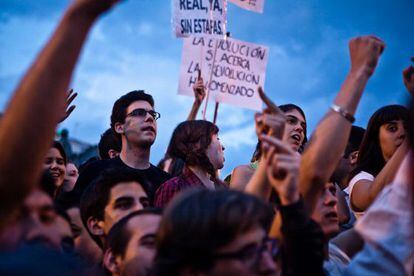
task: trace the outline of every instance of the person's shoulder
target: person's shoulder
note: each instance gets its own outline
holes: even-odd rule
[[[172,176],[168,173],[155,166],[152,164],[150,164],[150,167],[146,170],[153,174],[155,174],[159,176],[161,178],[166,179],[163,181],[166,181],[172,178]]]

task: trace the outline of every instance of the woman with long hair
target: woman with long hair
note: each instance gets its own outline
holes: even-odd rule
[[[405,146],[403,146],[406,133],[406,126],[408,119],[408,110],[404,107],[400,105],[389,105],[381,108],[374,113],[370,119],[362,142],[359,150],[358,157],[355,169],[349,175],[349,184],[345,191],[349,196],[351,209],[358,219],[374,200],[382,189],[390,181],[380,181],[385,177],[389,177],[394,174],[400,163],[405,153]]]
[[[224,166],[224,156],[223,151],[224,149],[219,140],[218,135],[219,130],[217,126],[210,122],[202,120],[184,121],[178,125],[174,131],[171,140],[169,148],[169,155],[174,159],[179,159],[184,161],[184,169],[180,175],[169,180],[161,185],[156,193],[155,205],[158,207],[163,207],[171,200],[174,195],[182,190],[192,187],[203,187],[212,190],[225,185],[217,178],[217,171]]]
[[[286,123],[284,129],[282,141],[290,145],[293,150],[300,152],[302,152],[307,141],[306,132],[307,134],[306,118],[304,112],[299,106],[292,104],[280,105],[279,108],[283,112],[286,117]],[[258,163],[261,157],[261,144],[259,140],[251,160],[250,164],[241,165],[236,167],[232,172],[231,177],[226,178],[230,183],[230,187],[243,190],[252,176],[258,165]]]
[[[60,187],[64,182],[66,172],[67,158],[66,154],[62,145],[62,144],[57,141],[53,141],[51,148],[47,152],[43,166],[43,169],[49,173],[52,177],[54,181],[56,188]]]

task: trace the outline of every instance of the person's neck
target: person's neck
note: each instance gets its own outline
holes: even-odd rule
[[[133,146],[126,143],[125,145],[123,142],[120,155],[120,159],[128,166],[137,169],[148,169],[150,166],[149,157],[150,159],[150,147],[142,148],[144,147]]]
[[[188,170],[189,169],[200,179],[204,186],[208,188],[209,189],[213,189],[215,188],[214,183],[210,178],[210,174],[205,171],[205,170],[198,166],[188,166]]]

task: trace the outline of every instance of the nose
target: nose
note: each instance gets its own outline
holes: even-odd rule
[[[300,133],[303,133],[304,131],[304,130],[300,122],[297,122],[294,128],[294,130]]]
[[[57,164],[58,165],[56,161],[57,160],[53,160],[50,164],[50,169],[54,169],[57,168]]]
[[[335,206],[337,203],[337,199],[336,195],[335,195],[328,190],[325,191],[324,200],[324,204],[327,206]]]
[[[146,122],[151,121],[155,121],[154,117],[148,112],[146,114],[145,120]]]

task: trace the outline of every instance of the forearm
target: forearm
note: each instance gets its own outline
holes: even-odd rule
[[[32,65],[16,89],[3,117],[0,133],[0,143],[2,147],[2,155],[0,159],[0,173],[1,177],[0,184],[3,206],[18,203],[37,182],[40,175],[42,161],[52,141],[57,123],[64,113],[66,93],[74,67],[89,29],[96,18],[82,12],[79,8],[73,6],[67,10],[55,32],[38,57]]]
[[[264,156],[262,156],[257,169],[255,171],[253,175],[247,184],[245,188],[245,192],[250,194],[261,198],[266,201],[269,199],[271,188],[270,184],[268,182],[266,172],[267,162]]]
[[[341,115],[329,109],[326,114],[315,130],[302,158],[300,172],[300,189],[303,196],[308,207],[312,210],[315,202],[317,193],[329,179],[338,163],[345,148],[351,128],[351,123]],[[334,103],[353,115],[355,112],[363,91],[368,80],[367,76],[361,73],[350,72],[348,75],[340,91],[335,99]]]
[[[403,143],[397,150],[381,171],[375,178],[370,187],[367,199],[366,209],[374,202],[377,197],[384,187],[392,182],[398,170],[408,151],[408,147],[406,143]]]
[[[196,100],[195,100],[192,106],[192,108],[189,114],[187,119],[188,121],[191,120],[196,120],[197,114],[201,105],[201,102],[200,102]]]

